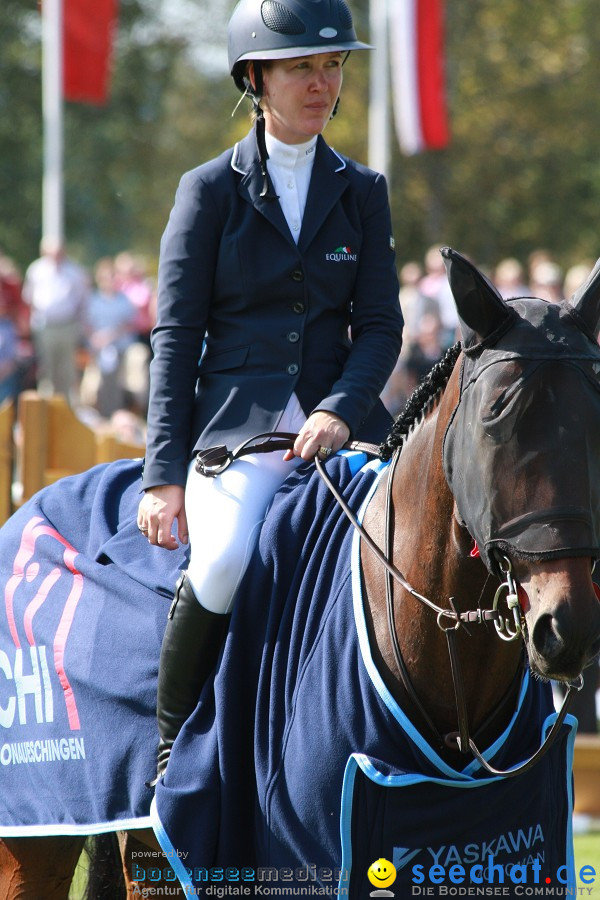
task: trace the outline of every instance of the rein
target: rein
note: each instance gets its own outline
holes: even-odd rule
[[[449,598],[450,608],[444,608],[416,591],[391,561],[391,524],[393,516],[392,483],[400,452],[398,448],[392,456],[386,489],[385,553],[358,520],[328,475],[323,462],[316,456],[314,460],[318,473],[349,521],[384,568],[386,575],[386,601],[388,625],[395,660],[405,689],[439,743],[451,748],[454,744],[463,755],[470,751],[485,771],[495,776],[512,777],[522,774],[532,768],[548,751],[558,735],[574,696],[583,686],[583,676],[570,683],[555,722],[538,749],[526,762],[507,770],[495,769],[480,753],[470,733],[465,692],[456,638],[457,631],[463,626],[468,632],[467,625],[493,622],[499,636],[505,640],[515,640],[523,633],[516,589],[511,573],[511,562],[504,556],[499,569],[506,579],[497,590],[492,609],[458,611],[453,597]],[[436,613],[438,626],[446,636],[458,717],[458,731],[442,737],[416,694],[401,653],[394,623],[393,582],[398,584],[416,599]],[[291,449],[298,434],[283,432],[266,432],[251,437],[232,451],[223,445],[197,453],[196,470],[207,477],[215,477],[224,471],[236,460],[248,454]],[[345,443],[344,449],[359,450],[373,456],[379,456],[379,448],[372,444],[356,441]],[[513,630],[498,609],[498,603],[504,588],[507,592],[507,605],[513,617]]]

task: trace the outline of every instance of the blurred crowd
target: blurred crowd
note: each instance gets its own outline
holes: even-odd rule
[[[45,239],[41,244],[39,257],[21,274],[11,259],[0,252],[0,402],[16,398],[21,390],[36,388],[42,395],[63,394],[83,421],[92,426],[108,422],[122,439],[135,443],[143,443],[148,397],[148,373],[150,357],[150,333],[155,321],[155,285],[142,258],[128,251],[98,260],[90,271],[69,258],[63,246],[55,240]]]
[[[98,260],[90,271],[73,261],[58,242],[46,238],[41,244],[40,255],[21,275],[14,263],[0,251],[0,402],[17,396],[22,389],[37,388],[43,395],[64,394],[81,419],[92,426],[107,422],[126,440],[143,443],[148,398],[149,338],[156,317],[156,288],[143,259],[127,250]],[[404,344],[397,365],[382,395],[387,407],[396,416],[418,383],[459,337],[457,316],[438,244],[428,249],[422,261],[408,261],[400,268],[400,303],[405,319]],[[564,271],[547,250],[535,250],[524,263],[514,258],[503,259],[487,274],[504,297],[533,296],[556,302],[572,296],[590,272],[594,262],[583,260]]]
[[[35,388],[45,395],[60,394],[66,396],[79,418],[94,428],[105,424],[124,441],[143,445],[149,388],[150,334],[156,318],[156,290],[143,259],[128,251],[98,260],[90,272],[72,260],[57,241],[43,240],[39,257],[21,274],[13,262],[0,251],[0,401],[15,399],[21,390]],[[404,342],[398,363],[383,392],[383,399],[392,414],[397,415],[414,389],[432,367],[459,338],[458,319],[438,244],[428,250],[422,261],[409,261],[400,268],[400,303],[405,320]],[[487,275],[505,299],[532,296],[555,302],[572,297],[593,269],[593,261],[583,259],[564,271],[548,251],[536,250],[524,263],[514,258],[502,259]],[[583,731],[596,731],[595,695],[598,678],[588,677],[577,711]]]
[[[383,393],[384,402],[393,415],[397,415],[414,389],[434,365],[459,338],[458,320],[442,257],[437,243],[427,251],[422,261],[409,261],[400,268],[400,303],[405,320],[404,343],[397,365]],[[525,263],[513,257],[504,259],[486,273],[504,299],[519,297],[536,297],[552,302],[559,302],[564,298],[570,298],[585,280],[593,268],[594,260],[581,260],[564,271],[549,251],[538,249],[531,253]]]

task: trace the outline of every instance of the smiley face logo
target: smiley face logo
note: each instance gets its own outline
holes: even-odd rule
[[[372,885],[378,888],[386,888],[393,884],[396,879],[397,875],[396,869],[392,863],[384,858],[380,858],[371,864],[368,870],[368,878]]]

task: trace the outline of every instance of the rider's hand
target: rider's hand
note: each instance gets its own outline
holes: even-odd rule
[[[328,412],[318,410],[311,414],[301,429],[295,442],[293,450],[285,451],[284,460],[288,461],[297,456],[305,460],[312,460],[321,447],[331,449],[334,454],[349,440],[350,432],[348,426],[340,417]]]
[[[188,544],[188,528],[184,503],[184,488],[179,485],[161,485],[146,490],[138,508],[137,523],[140,530],[150,543],[171,550],[177,549],[179,545],[177,540],[172,533],[173,522],[177,517],[178,525],[178,538],[180,543]]]

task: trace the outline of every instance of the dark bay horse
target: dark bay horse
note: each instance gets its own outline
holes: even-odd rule
[[[600,266],[569,304],[554,305],[530,298],[505,302],[481,273],[460,255],[447,248],[444,253],[462,326],[462,351],[452,350],[412,397],[380,452],[391,461],[367,507],[362,525],[395,570],[392,575],[362,540],[360,552],[366,624],[374,662],[389,691],[442,759],[458,770],[501,734],[513,715],[522,672],[524,648],[531,671],[543,678],[573,683],[600,649],[600,608],[590,574],[600,547],[600,351],[596,341],[600,325]],[[61,839],[8,840],[0,852],[0,893],[8,898],[66,897],[73,863],[65,854],[60,874]],[[47,873],[43,896],[32,884],[34,871]]]
[[[498,584],[509,566],[517,593],[519,619],[531,669],[541,677],[568,682],[575,679],[600,650],[600,608],[591,576],[600,530],[599,506],[600,470],[594,458],[600,445],[600,417],[597,338],[600,315],[600,271],[598,267],[570,305],[556,306],[532,298],[505,303],[492,285],[461,256],[446,249],[447,268],[462,324],[464,352],[456,365],[448,358],[421,393],[431,392],[430,409],[425,413],[419,399],[417,423],[411,409],[400,417],[384,448],[385,456],[398,455],[391,488],[392,534],[385,535],[387,491],[383,484],[367,510],[365,525],[382,548],[388,541],[395,564],[419,592],[444,607],[452,597],[457,610],[491,608]],[[368,597],[371,635],[386,684],[438,741],[457,730],[457,708],[445,630],[456,622],[451,618],[438,623],[432,610],[397,584],[391,629],[389,609],[381,602],[386,593],[386,572],[366,546],[361,556]],[[465,703],[471,727],[485,744],[503,727],[511,713],[510,695],[520,663],[521,641],[500,641],[495,629],[476,625],[457,630]]]

